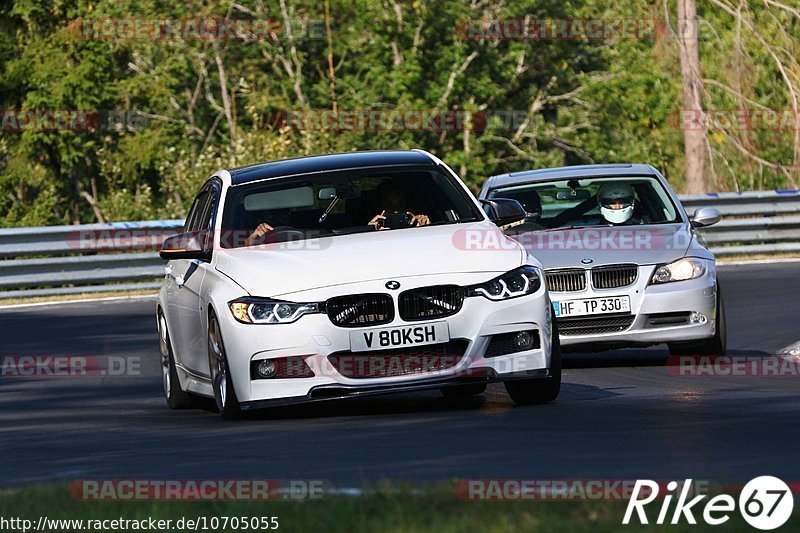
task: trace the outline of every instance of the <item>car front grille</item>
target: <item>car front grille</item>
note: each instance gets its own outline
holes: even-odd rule
[[[545,272],[546,279],[549,291],[556,292],[575,292],[585,290],[586,286],[586,279],[585,270],[581,269],[568,269],[564,270],[550,270]]]
[[[371,352],[353,352],[347,351],[337,352],[328,356],[328,360],[337,371],[346,378],[361,379],[392,377],[445,370],[456,366],[463,357],[468,344],[467,340],[452,340],[448,342],[421,346],[401,348]]]
[[[595,289],[607,289],[625,287],[631,285],[636,281],[638,274],[638,266],[631,264],[615,265],[596,267],[591,270],[592,284]]]
[[[404,320],[409,321],[433,319],[450,316],[457,313],[462,307],[464,296],[462,288],[454,285],[423,287],[406,291],[399,295],[399,315]]]
[[[557,321],[560,336],[581,335],[590,335],[595,334],[619,332],[627,330],[632,324],[636,315],[620,315],[618,316],[578,317],[568,318],[558,318]]]
[[[330,320],[337,326],[346,327],[356,327],[377,325],[391,323],[394,319],[394,309],[393,300],[389,294],[367,294],[349,295],[330,298],[326,303],[326,311]]]

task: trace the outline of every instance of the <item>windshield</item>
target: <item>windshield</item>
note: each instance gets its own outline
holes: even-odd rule
[[[220,242],[224,248],[233,248],[275,242],[282,242],[357,233],[416,228],[426,226],[478,221],[482,218],[480,211],[463,188],[441,170],[428,167],[422,168],[391,167],[321,173],[234,186],[228,192],[223,219],[223,232],[228,237]]]
[[[601,177],[550,181],[524,184],[494,189],[489,193],[488,198],[508,198],[518,200],[524,207],[527,215],[524,224],[513,229],[525,231],[579,227],[620,225],[666,224],[680,221],[679,213],[666,190],[658,180],[652,177]]]

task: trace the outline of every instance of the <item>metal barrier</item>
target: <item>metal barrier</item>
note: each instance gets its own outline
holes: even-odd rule
[[[691,215],[697,207],[708,206],[718,208],[723,215],[723,219],[713,226],[701,229],[700,233],[717,256],[729,256],[747,254],[771,254],[789,252],[800,252],[800,191],[791,190],[787,191],[761,191],[737,193],[724,193],[701,195],[681,196],[681,200],[687,212]]]
[[[183,224],[182,220],[151,221],[28,228],[0,229],[0,299],[114,291],[156,290],[160,284],[156,279],[164,275],[164,263],[158,256],[157,251],[164,238],[179,231]]]
[[[156,252],[164,237],[179,230],[184,221],[178,220],[151,221],[30,228],[0,229],[0,299],[27,297],[140,290],[155,291],[160,284],[156,279],[164,275],[164,264]],[[740,193],[725,193],[680,197],[690,216],[700,206],[716,207],[723,213],[723,220],[714,226],[702,229],[701,233],[715,254],[724,257],[746,254],[770,254],[786,252],[800,252],[800,191],[760,191]]]

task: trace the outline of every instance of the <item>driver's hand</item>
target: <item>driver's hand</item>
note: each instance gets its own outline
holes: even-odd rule
[[[386,219],[385,214],[385,209],[381,213],[372,218],[368,225],[373,227],[376,230],[381,230],[386,229],[383,224]]]
[[[259,239],[271,231],[273,231],[273,227],[266,223],[261,223],[246,240],[245,243],[248,246],[252,245]]]
[[[410,226],[414,227],[423,226],[429,225],[430,223],[429,216],[420,214],[422,215],[415,215],[411,216],[410,221]]]

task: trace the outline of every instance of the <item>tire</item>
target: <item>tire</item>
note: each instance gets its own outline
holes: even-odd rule
[[[182,390],[180,384],[167,326],[163,314],[159,309],[158,316],[158,324],[163,388],[168,406],[173,409],[188,409],[196,406],[195,398],[188,393]]]
[[[208,346],[209,368],[216,406],[219,413],[226,419],[238,419],[242,414],[232,381],[225,350],[218,321],[215,315],[212,311],[209,315],[208,332]]]
[[[684,343],[671,343],[668,345],[671,355],[725,355],[727,352],[727,325],[723,294],[721,288],[718,283],[717,288],[717,309],[715,321],[715,332],[714,336],[698,342]]]
[[[520,379],[505,382],[506,389],[513,402],[519,406],[541,404],[554,401],[559,394],[561,386],[561,353],[558,327],[554,315],[552,321],[552,339],[550,376],[546,378]]]
[[[483,394],[487,387],[487,383],[476,383],[472,384],[466,384],[440,388],[442,395],[448,398],[453,398],[475,396]]]

